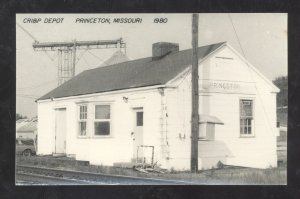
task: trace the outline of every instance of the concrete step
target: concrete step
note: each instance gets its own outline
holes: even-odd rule
[[[66,157],[66,154],[62,153],[53,153],[52,156],[55,157]]]

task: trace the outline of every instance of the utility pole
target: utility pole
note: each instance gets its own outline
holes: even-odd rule
[[[192,60],[192,111],[191,142],[191,172],[197,173],[198,169],[198,145],[199,123],[199,102],[198,75],[198,22],[199,14],[193,14],[192,17],[192,49],[193,47],[192,53],[193,51]]]

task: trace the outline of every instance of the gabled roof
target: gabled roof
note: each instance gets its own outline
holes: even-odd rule
[[[111,65],[112,65],[128,61],[130,61],[130,60],[124,53],[120,51],[116,51],[112,56],[100,65],[100,67]]]
[[[37,128],[37,121],[32,121],[30,122],[25,125],[20,127],[17,131],[18,132],[32,132],[36,130]]]
[[[107,66],[84,71],[68,81],[41,97],[37,100],[43,100],[53,98],[58,98],[72,96],[120,90],[125,89],[149,86],[158,85],[162,85],[166,83],[192,64],[192,49],[180,51],[169,54],[159,59],[154,60],[150,57]],[[205,46],[198,48],[198,59],[202,59],[226,43],[224,42]]]
[[[20,119],[16,121],[16,130],[17,130],[23,126],[29,123],[30,121],[30,119],[26,118],[22,119]]]

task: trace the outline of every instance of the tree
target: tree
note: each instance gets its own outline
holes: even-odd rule
[[[20,119],[27,119],[27,116],[24,116],[20,114],[16,113],[16,121]]]
[[[277,95],[277,107],[278,107],[288,106],[288,77],[286,76],[280,76],[276,78],[275,77],[275,81],[274,79],[273,82],[280,90],[280,91]]]

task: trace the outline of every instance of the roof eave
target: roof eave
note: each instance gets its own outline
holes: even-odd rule
[[[115,90],[100,92],[89,93],[76,95],[68,96],[59,97],[53,98],[49,98],[45,99],[37,100],[37,102],[47,102],[59,100],[70,99],[78,97],[82,98],[85,97],[90,97],[96,95],[106,95],[112,93],[119,93],[126,92],[141,91],[146,90],[155,89],[163,87],[167,87],[167,85],[165,84],[154,84],[156,85],[151,85],[139,87],[135,87],[123,89]]]

